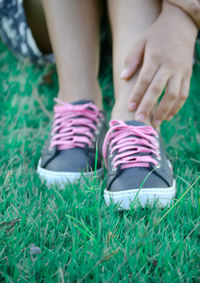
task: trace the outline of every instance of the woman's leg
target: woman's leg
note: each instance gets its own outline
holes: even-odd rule
[[[128,81],[125,81],[120,78],[121,73],[124,67],[125,56],[126,56],[140,35],[155,21],[159,14],[161,9],[159,0],[139,0],[108,0],[109,12],[113,34],[113,38],[114,78],[115,98],[116,102],[113,109],[112,116],[113,119],[130,120],[134,120],[134,112],[129,112],[127,107],[128,103],[128,99],[131,92],[132,91],[137,78],[137,73],[133,78]],[[145,122],[150,123],[150,118]]]
[[[135,113],[128,112],[128,99],[137,79],[137,74],[129,81],[124,81],[119,78],[124,67],[125,58],[136,42],[138,38],[157,18],[160,12],[160,1],[154,0],[109,0],[109,9],[113,33],[114,69],[114,78],[116,102],[112,114],[113,120],[118,119],[118,122],[112,121],[108,133],[104,142],[103,153],[108,168],[106,189],[104,192],[104,197],[107,204],[110,204],[111,200],[124,209],[134,208],[138,201],[143,207],[148,203],[153,204],[157,198],[159,205],[164,206],[168,204],[174,196],[176,191],[175,184],[173,180],[172,172],[170,168],[157,132],[152,127],[143,125],[139,122],[135,121]],[[145,121],[147,124],[151,124],[151,120],[149,116]]]
[[[50,37],[53,50],[56,60],[59,82],[59,91],[58,98],[66,102],[70,102],[82,99],[93,99],[97,105],[101,108],[101,94],[98,82],[99,56],[99,5],[98,0],[61,0],[57,1],[53,0],[42,0],[47,22]]]

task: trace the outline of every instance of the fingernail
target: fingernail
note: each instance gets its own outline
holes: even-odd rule
[[[161,121],[159,120],[155,120],[154,123],[155,127],[159,127],[161,125]]]
[[[130,111],[131,109],[132,111],[136,109],[136,103],[135,102],[131,102],[131,104],[130,102],[128,106]]]
[[[144,121],[145,118],[143,114],[140,114],[136,115],[135,119],[136,117],[136,120],[140,121]]]
[[[167,120],[170,121],[172,120],[173,116],[172,115],[168,117]]]
[[[126,79],[128,76],[128,70],[127,69],[123,69],[120,77],[122,78],[120,79]]]

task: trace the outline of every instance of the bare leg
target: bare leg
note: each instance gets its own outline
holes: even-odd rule
[[[41,1],[42,0],[24,0],[23,4],[25,10],[28,23],[30,27],[35,40],[36,41],[39,48],[44,54],[52,52],[51,44],[50,41],[47,28],[43,7]]]
[[[129,112],[127,105],[129,96],[133,88],[137,78],[137,74],[130,80],[128,82],[121,79],[120,76],[124,66],[125,57],[128,53],[135,42],[142,33],[155,21],[158,16],[160,12],[160,2],[162,1],[156,0],[114,0],[108,0],[109,10],[113,35],[114,80],[115,94],[115,98],[116,102],[113,109],[112,115],[112,119],[130,120],[134,120],[134,112]],[[150,118],[144,122],[150,123]]]
[[[98,1],[94,0],[61,0],[57,1],[53,0],[42,0],[47,21],[48,28],[53,49],[56,60],[60,88],[58,96],[62,101],[70,102],[81,99],[93,99],[100,108],[101,106],[101,94],[98,82],[99,56],[99,8]]]

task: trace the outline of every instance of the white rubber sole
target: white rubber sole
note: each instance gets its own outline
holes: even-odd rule
[[[169,205],[172,200],[175,196],[176,192],[176,182],[177,181],[173,180],[173,186],[168,188],[150,188],[130,190],[117,192],[111,192],[106,189],[104,191],[104,197],[106,205],[110,205],[111,201],[112,202],[119,205],[119,209],[129,210],[132,205],[132,207],[136,207],[140,204],[143,208],[146,204],[152,205],[156,202],[158,206],[163,207]]]
[[[78,172],[58,172],[47,170],[41,167],[41,162],[39,159],[39,163],[37,168],[37,172],[39,175],[41,180],[46,183],[46,185],[48,188],[53,185],[57,185],[60,189],[65,189],[65,185],[68,183],[74,183],[78,181],[82,182],[80,183],[84,182],[85,178],[88,178],[92,180],[96,177],[97,178],[102,178],[103,176],[103,168],[101,168],[96,171],[80,173]]]

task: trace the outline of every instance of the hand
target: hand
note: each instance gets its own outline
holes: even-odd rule
[[[195,22],[199,30],[200,28],[200,0],[165,0],[168,1],[170,3],[175,5],[183,10],[191,16]]]
[[[130,111],[136,110],[136,119],[142,121],[148,120],[153,112],[152,123],[157,128],[165,119],[169,120],[177,113],[184,103],[188,96],[192,67],[194,47],[197,33],[197,27],[187,14],[177,7],[167,3],[164,3],[163,9],[157,21],[145,32],[132,49],[125,61],[125,68],[122,73],[121,78],[128,80],[133,76],[142,63],[142,66],[133,91],[130,96],[128,107]],[[155,107],[162,92],[166,86],[165,94],[157,107]]]

